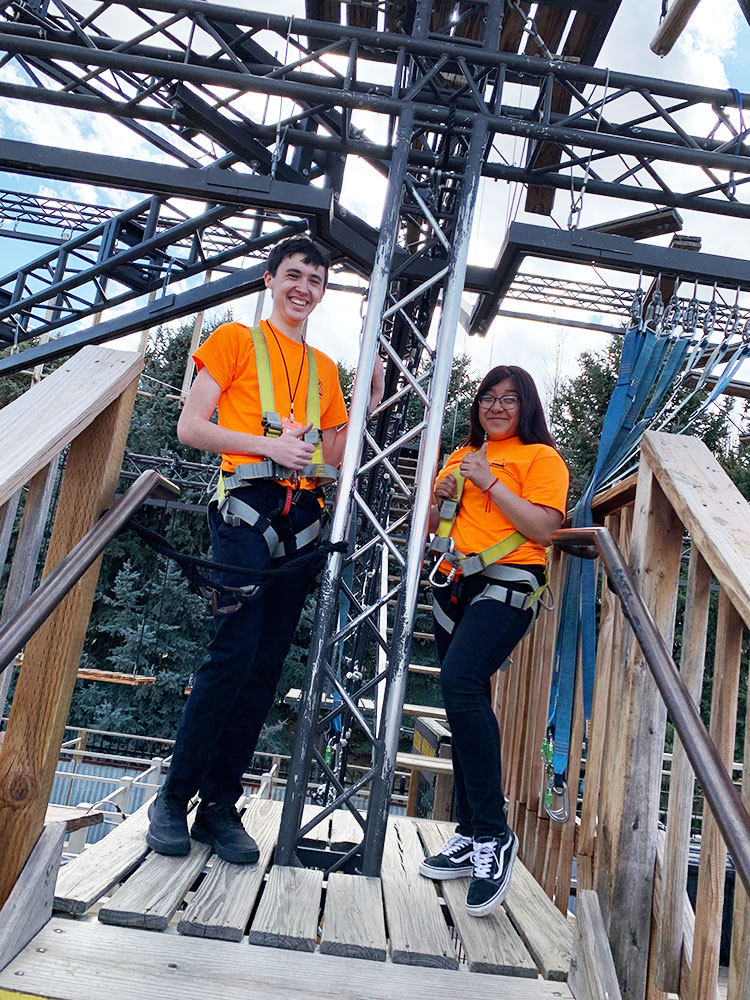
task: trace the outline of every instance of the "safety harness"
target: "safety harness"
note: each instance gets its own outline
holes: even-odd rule
[[[453,472],[458,487],[455,500],[444,500],[441,505],[439,525],[430,547],[430,552],[439,556],[428,578],[433,587],[445,587],[452,583],[459,569],[464,577],[480,573],[490,579],[483,590],[472,599],[471,604],[483,599],[492,599],[524,611],[531,609],[533,613],[529,628],[533,625],[541,606],[540,600],[548,586],[547,570],[542,584],[533,573],[515,566],[506,565],[498,561],[517,549],[527,541],[526,536],[516,531],[501,541],[479,552],[466,555],[456,550],[454,540],[450,533],[458,513],[466,479],[457,471]],[[448,634],[452,634],[455,624],[439,605],[437,601],[433,601],[433,613],[436,621]],[[451,567],[444,582],[438,582],[436,574],[443,561],[450,563]],[[528,585],[531,589],[528,593],[504,584]]]
[[[337,469],[324,463],[321,439],[317,365],[313,349],[305,345],[308,368],[308,387],[306,409],[307,422],[314,426],[303,438],[315,448],[311,463],[299,471],[284,467],[269,459],[237,466],[232,474],[220,473],[216,491],[211,502],[216,503],[220,514],[228,525],[237,526],[244,523],[256,528],[264,537],[272,559],[288,556],[312,542],[319,536],[321,529],[320,519],[293,536],[283,540],[267,515],[259,512],[250,503],[232,494],[234,490],[260,480],[281,481],[285,480],[296,484],[300,479],[335,480],[338,475]],[[264,431],[265,436],[278,437],[284,432],[284,425],[275,407],[271,364],[265,335],[262,327],[252,327],[250,331],[254,345]],[[279,512],[288,515],[291,504],[295,502],[295,494],[291,486],[287,486],[286,501]]]

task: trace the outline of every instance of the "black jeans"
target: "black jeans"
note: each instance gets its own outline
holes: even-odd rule
[[[501,836],[507,828],[502,787],[501,755],[498,723],[492,708],[490,681],[528,629],[532,614],[532,610],[522,611],[488,598],[471,603],[489,581],[479,573],[456,585],[434,590],[434,599],[455,624],[451,635],[435,620],[436,647],[441,664],[441,685],[447,716],[451,731],[457,827],[457,833],[475,838]]]
[[[243,603],[239,611],[214,617],[214,635],[208,647],[207,656],[198,671],[178,730],[169,773],[165,786],[167,793],[185,801],[199,791],[203,801],[232,804],[242,792],[241,777],[255,750],[259,734],[273,701],[284,661],[289,650],[313,575],[312,570],[286,575],[263,586],[259,596]],[[320,518],[323,512],[314,495],[301,493],[287,515],[281,515],[286,490],[274,482],[262,481],[235,491],[235,495],[266,516],[282,538],[295,534]],[[218,562],[264,570],[272,566],[268,546],[260,531],[248,525],[228,526],[212,503],[209,513],[213,558]],[[250,580],[229,574],[217,574],[216,581],[226,586],[246,586]],[[273,562],[273,568],[314,549],[315,542]],[[236,603],[236,597],[230,593],[219,600],[219,607]]]

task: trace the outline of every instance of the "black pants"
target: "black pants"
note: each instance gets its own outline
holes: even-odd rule
[[[503,835],[507,827],[502,786],[500,741],[498,723],[492,708],[490,681],[528,629],[533,611],[522,611],[488,598],[471,603],[489,581],[479,573],[454,586],[434,590],[434,599],[455,624],[451,635],[435,620],[435,634],[438,655],[441,663],[441,685],[448,720],[451,730],[457,826],[457,832],[474,838]]]
[[[214,616],[214,635],[208,647],[207,656],[198,671],[178,731],[165,791],[186,801],[199,790],[204,801],[232,804],[242,792],[241,777],[255,750],[259,735],[273,701],[284,661],[290,647],[313,575],[311,571],[281,577],[262,587],[260,596],[243,604],[238,612]],[[268,546],[259,529],[248,525],[228,526],[212,503],[209,512],[213,557],[218,562],[264,570],[272,565]],[[281,514],[286,493],[277,483],[262,482],[236,490],[234,494],[268,517],[276,531],[284,537],[301,531],[323,514],[315,496],[302,494],[286,516]],[[216,581],[226,586],[246,586],[250,580],[221,573]],[[313,549],[316,543],[273,562],[274,567]],[[229,594],[219,600],[220,607],[236,603],[236,596]]]

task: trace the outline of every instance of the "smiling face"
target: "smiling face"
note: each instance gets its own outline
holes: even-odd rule
[[[498,397],[514,396],[518,401],[515,406],[508,407],[503,405],[494,401],[490,409],[479,405],[478,416],[479,422],[486,435],[488,440],[495,441],[517,436],[520,417],[520,401],[518,393],[511,378],[506,378],[492,385],[483,395]]]
[[[280,262],[274,275],[267,271],[264,276],[265,286],[271,291],[273,306],[270,322],[289,336],[299,339],[303,323],[322,299],[325,291],[325,271],[322,266],[306,263],[302,253],[295,253]]]

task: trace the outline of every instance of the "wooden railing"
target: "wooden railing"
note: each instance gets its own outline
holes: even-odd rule
[[[21,489],[29,483],[3,607],[3,618],[7,620],[28,597],[45,526],[48,502],[63,449],[68,446],[43,573],[47,575],[89,531],[114,498],[138,380],[143,364],[142,355],[88,346],[0,412],[0,525],[13,523]],[[75,585],[27,643],[0,755],[0,907],[5,902],[41,833],[99,570],[98,559]],[[0,527],[0,538],[11,534]]]
[[[671,991],[684,1000],[711,1000],[716,997],[727,847],[713,812],[705,805],[695,913],[686,895],[694,774],[679,738],[675,735],[666,832],[659,830],[659,799],[667,713],[641,648],[623,617],[615,593],[601,580],[597,668],[592,716],[584,742],[580,690],[574,709],[570,761],[577,761],[580,747],[585,761],[585,775],[572,765],[568,774],[571,799],[584,778],[576,816],[564,825],[551,823],[543,811],[540,745],[545,730],[557,615],[544,615],[519,652],[514,669],[502,676],[495,693],[501,727],[510,819],[520,834],[523,859],[562,910],[567,909],[572,866],[575,858],[578,888],[597,890],[624,998],[655,1000]],[[644,437],[637,486],[600,499],[597,512],[629,560],[630,572],[669,651],[677,627],[680,631],[680,674],[696,706],[711,688],[709,734],[719,764],[731,778],[737,723],[743,629],[750,621],[750,508],[703,444],[689,437],[649,433]],[[736,880],[728,1000],[750,997],[750,912],[747,889]],[[748,714],[739,724],[745,734],[742,800],[750,806]],[[566,556],[557,550],[552,556],[553,587],[559,595]],[[704,671],[708,635],[716,627],[712,670]],[[682,552],[685,535],[690,540],[686,567]],[[720,804],[721,820],[726,826],[727,810]],[[719,595],[711,600],[712,578]]]

